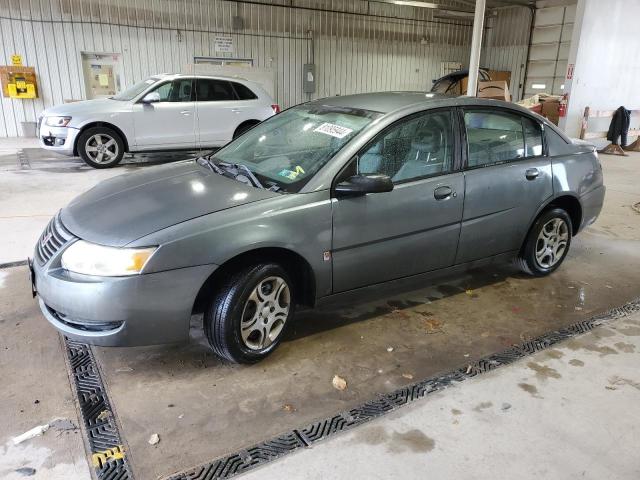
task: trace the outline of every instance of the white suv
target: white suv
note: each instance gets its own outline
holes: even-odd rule
[[[138,152],[158,150],[191,149],[217,147],[225,144],[267,118],[279,112],[280,108],[258,84],[243,79],[197,75],[163,74],[153,76],[108,99],[90,100],[56,106],[43,112],[38,123],[38,137],[43,148],[68,155],[79,155],[89,165],[96,168],[106,168],[118,165],[125,152]]]

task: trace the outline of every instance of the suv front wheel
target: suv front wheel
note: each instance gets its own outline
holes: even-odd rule
[[[204,330],[212,349],[219,357],[235,363],[254,363],[263,359],[277,348],[294,313],[294,302],[290,277],[284,269],[275,263],[263,263],[243,268],[225,278],[223,284],[218,286],[214,295],[204,314]]]
[[[122,160],[124,153],[124,143],[120,135],[112,129],[107,127],[92,127],[82,132],[78,138],[78,142],[77,146],[78,152],[83,161],[93,168],[109,168],[115,166]]]
[[[556,270],[564,260],[570,248],[572,233],[572,225],[571,220],[565,210],[558,208],[553,208],[542,213],[537,219],[530,231],[523,247],[516,261],[521,270],[531,275],[538,276],[545,276]]]

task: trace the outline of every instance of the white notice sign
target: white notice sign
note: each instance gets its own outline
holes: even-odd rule
[[[229,36],[216,36],[214,42],[216,52],[225,53],[233,53],[234,50],[233,45],[233,37]]]
[[[318,132],[338,138],[343,138],[352,132],[353,130],[348,128],[333,124],[329,123],[324,123],[316,128],[313,132]]]

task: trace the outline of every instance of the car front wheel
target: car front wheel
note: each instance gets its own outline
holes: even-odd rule
[[[265,263],[244,268],[229,276],[219,286],[205,312],[204,319],[204,330],[213,351],[220,357],[233,363],[254,363],[261,360],[275,350],[281,341],[287,326],[294,312],[294,306],[291,280],[286,271],[276,263]]]
[[[78,153],[85,163],[94,168],[109,168],[115,166],[122,160],[124,153],[124,143],[120,135],[112,129],[105,127],[93,127],[86,130],[81,133],[78,139]]]
[[[538,218],[529,233],[524,246],[517,259],[518,266],[526,273],[536,276],[545,276],[556,270],[565,259],[570,247],[572,234],[572,225],[571,220],[565,210],[558,208],[553,208],[542,213]]]

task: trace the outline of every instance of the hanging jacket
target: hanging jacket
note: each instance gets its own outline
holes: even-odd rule
[[[614,143],[612,144],[625,146],[627,143],[627,136],[630,124],[630,111],[623,106],[620,106],[615,112],[612,118],[606,139]],[[618,138],[621,137],[621,143],[618,143]]]

